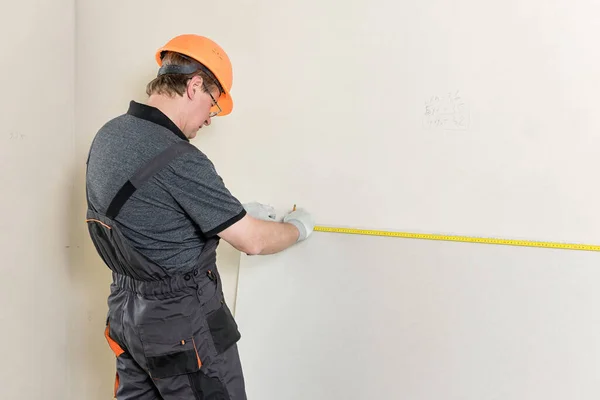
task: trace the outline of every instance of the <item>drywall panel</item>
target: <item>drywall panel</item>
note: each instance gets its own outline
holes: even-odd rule
[[[71,267],[77,244],[69,229],[71,220],[76,217],[72,214],[74,119],[74,3],[69,0],[42,1],[29,0],[17,2],[4,3],[0,15],[0,36],[2,40],[2,61],[0,65],[0,86],[2,90],[0,101],[0,210],[0,251],[2,258],[0,265],[0,340],[2,344],[0,370],[0,398],[15,400],[45,399],[52,400],[65,399],[68,395],[68,363],[69,341],[67,326],[69,322],[69,288]]]
[[[242,335],[239,345],[246,378],[249,398],[268,400],[392,399],[435,400],[525,399],[554,400],[570,399],[591,400],[600,397],[600,317],[597,312],[600,253],[591,253],[317,233],[307,241],[278,255],[241,257],[237,318]]]

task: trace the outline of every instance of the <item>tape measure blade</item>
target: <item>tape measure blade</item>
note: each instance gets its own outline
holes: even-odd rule
[[[336,233],[360,235],[375,236],[392,237],[414,239],[459,242],[469,243],[526,247],[587,251],[600,251],[600,245],[595,245],[532,241],[512,239],[490,238],[448,235],[421,233],[402,232],[379,230],[339,227],[325,226],[315,226],[314,230],[320,232]]]

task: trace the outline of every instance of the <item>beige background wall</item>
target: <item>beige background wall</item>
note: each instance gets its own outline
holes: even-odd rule
[[[115,360],[104,341],[103,331],[110,274],[98,258],[88,238],[85,223],[84,173],[87,150],[95,132],[106,120],[126,111],[130,99],[144,100],[144,85],[156,71],[152,54],[167,38],[183,31],[201,31],[219,36],[221,22],[211,19],[202,20],[203,6],[189,2],[193,11],[185,12],[186,3],[170,11],[164,3],[130,3],[79,1],[59,1],[48,2],[30,0],[3,5],[4,12],[0,13],[0,35],[3,39],[3,56],[0,65],[0,86],[4,89],[0,112],[3,127],[0,131],[0,204],[3,210],[0,222],[1,269],[4,277],[0,282],[2,356],[0,398],[13,399],[112,399]],[[228,301],[234,305],[239,253],[224,244],[219,253]],[[233,138],[217,139],[227,129],[215,123],[205,142],[228,146]],[[228,19],[228,13],[216,11],[220,20]],[[181,25],[170,23],[182,18],[188,20]],[[243,5],[236,11],[240,16],[244,14]],[[206,23],[214,20],[212,30]],[[159,17],[167,23],[155,22]]]
[[[74,6],[71,0],[40,1],[31,0],[22,2],[3,2],[0,14],[0,36],[2,40],[2,55],[0,59],[0,86],[2,90],[0,104],[0,232],[0,341],[2,345],[0,351],[0,399],[68,399],[70,342],[67,330],[70,322],[71,278],[77,271],[73,261],[81,241],[70,232],[71,222],[78,217],[74,214],[73,194],[76,189],[73,179],[81,165],[76,167],[74,153],[74,81],[75,65]]]

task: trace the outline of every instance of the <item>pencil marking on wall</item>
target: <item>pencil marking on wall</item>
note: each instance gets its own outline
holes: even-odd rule
[[[11,141],[21,141],[25,139],[26,137],[26,135],[20,133],[14,132],[10,132],[8,136],[8,139]]]
[[[434,96],[425,102],[425,110],[423,123],[426,129],[459,130],[465,130],[469,129],[470,121],[470,116],[468,106],[458,91],[439,96]]]

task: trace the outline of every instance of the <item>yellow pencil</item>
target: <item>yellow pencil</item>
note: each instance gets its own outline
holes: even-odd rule
[[[294,204],[293,209],[293,211],[296,211],[296,204]]]

